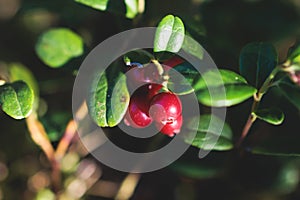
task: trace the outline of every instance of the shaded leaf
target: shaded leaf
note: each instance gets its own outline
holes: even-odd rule
[[[194,89],[198,99],[202,104],[209,106],[222,107],[226,106],[230,106],[238,104],[246,100],[255,94],[257,90],[251,86],[248,85],[245,79],[241,76],[231,71],[227,70],[212,70],[203,74],[200,78],[195,80],[193,84]]]
[[[205,150],[218,150],[220,151],[229,150],[233,148],[232,136],[232,132],[230,126],[225,122],[219,118],[213,115],[204,115],[200,116],[200,119],[196,117],[187,122],[187,130],[192,132],[197,131],[197,135],[193,138],[189,137],[188,133],[184,141],[191,145]],[[223,125],[221,124],[224,124],[223,128],[219,126]],[[222,128],[220,133],[219,129]],[[218,138],[217,140],[215,139]]]
[[[96,77],[92,86],[91,87],[88,102],[89,113],[96,123],[98,125],[102,127],[112,127],[117,125],[121,121],[124,116],[128,106],[130,97],[127,87],[126,82],[126,76],[121,72],[118,64],[109,67],[104,73],[100,74]]]
[[[268,109],[259,109],[254,112],[257,117],[262,120],[274,125],[279,125],[283,122],[284,118],[284,113],[279,109],[275,108],[272,108]]]
[[[299,109],[300,109],[300,87],[296,85],[289,81],[283,80],[285,81],[280,81],[277,85],[280,90],[281,93],[295,106]]]
[[[64,28],[56,28],[48,31],[44,33],[40,36],[35,48],[37,54],[42,61],[47,65],[51,67],[56,68],[60,67],[67,63],[71,59],[80,56],[83,52],[83,42],[81,37],[75,33],[68,29]]]
[[[131,63],[139,63],[143,65],[144,64],[150,63],[151,60],[154,59],[154,56],[145,50],[134,50],[129,52],[124,55],[124,61],[126,65],[129,65]]]
[[[0,103],[3,111],[9,115],[10,116],[16,119],[22,119],[26,117],[31,113],[33,106],[34,99],[34,95],[32,90],[25,82],[21,81],[17,81],[13,83],[8,83],[1,86],[0,87]]]
[[[183,23],[179,17],[175,17],[172,15],[167,15],[167,16],[163,18],[160,22],[158,26],[155,34],[154,45],[154,52],[157,52],[166,51],[175,53],[179,51],[181,48],[184,40],[185,32],[184,24]]]
[[[188,62],[184,62],[174,67],[169,70],[169,78],[167,86],[172,92],[177,94],[179,95],[183,95],[191,93],[194,91],[192,84],[196,77],[200,76],[199,72],[189,63]]]
[[[278,58],[277,53],[273,45],[268,43],[258,42],[260,43],[251,43],[245,46],[242,50],[240,54],[239,63],[240,71],[241,75],[245,77],[249,83],[257,88],[261,87],[265,80],[276,66],[278,63]]]

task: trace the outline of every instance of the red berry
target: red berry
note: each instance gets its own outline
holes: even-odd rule
[[[165,124],[157,122],[156,125],[156,126],[160,132],[171,137],[174,136],[174,135],[179,133],[182,125],[182,115],[179,116],[179,117],[171,122],[168,122]]]
[[[138,92],[133,94],[130,100],[127,113],[125,117],[125,121],[124,122],[128,125],[133,126],[131,127],[141,128],[146,127],[151,124],[152,120],[148,115],[149,102],[147,102],[147,99],[142,97],[141,94]]]
[[[149,113],[153,120],[157,121],[157,122],[165,124],[169,122],[173,122],[176,119],[181,115],[182,107],[180,99],[174,94],[169,92],[164,92],[158,94],[153,97],[150,104],[150,108]]]

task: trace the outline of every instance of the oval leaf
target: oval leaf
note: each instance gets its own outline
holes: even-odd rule
[[[182,47],[183,50],[201,60],[203,60],[204,52],[204,50],[202,46],[195,40],[191,37],[189,36],[185,36],[184,41]]]
[[[201,118],[200,119],[195,117],[195,118],[190,120],[187,124],[187,130],[192,132],[197,131],[197,133],[195,137],[194,138],[190,138],[188,133],[185,137],[185,142],[192,145],[193,146],[206,150],[218,150],[220,151],[229,150],[233,148],[232,136],[232,132],[230,126],[224,122],[219,118],[213,115],[203,115],[199,117]],[[220,134],[218,129],[218,127],[224,123],[223,129],[222,130]],[[216,143],[215,144],[211,143],[214,142],[216,137],[218,137],[218,139]],[[196,125],[194,124],[198,124],[198,128]]]
[[[284,113],[279,109],[275,108],[272,108],[268,109],[259,109],[254,112],[255,115],[260,119],[274,125],[279,125],[283,122],[284,118]]]
[[[30,88],[32,88],[34,95],[34,104],[33,108],[35,111],[38,107],[39,95],[39,87],[37,81],[31,71],[26,67],[20,63],[10,63],[9,66],[8,71],[9,69],[10,80],[13,82],[21,80],[25,82],[29,85]]]
[[[184,40],[185,32],[184,24],[183,23],[179,17],[175,17],[172,15],[167,15],[167,16],[163,18],[160,22],[158,26],[155,34],[154,45],[154,52],[159,52],[166,51],[175,53],[179,51],[181,48]]]
[[[261,87],[265,80],[276,66],[278,63],[278,58],[277,53],[273,45],[268,43],[258,42],[260,43],[251,43],[245,46],[242,50],[240,54],[239,62],[240,70],[241,75],[245,77],[249,83],[257,88]]]
[[[212,70],[203,74],[202,77],[194,81],[193,86],[198,99],[202,104],[209,106],[221,107],[228,106],[232,106],[240,103],[246,100],[255,94],[257,90],[251,86],[249,86],[244,78],[237,74],[231,71],[227,70]]]
[[[91,116],[98,126],[105,127],[112,127],[117,125],[121,121],[124,116],[128,106],[130,97],[127,87],[126,82],[126,76],[120,72],[118,65],[113,65],[108,68],[105,72],[99,75],[100,79],[97,76],[93,84],[89,95],[88,104],[89,112]]]
[[[33,106],[34,99],[34,95],[32,90],[25,82],[21,81],[17,81],[15,82],[10,84],[10,83],[0,86],[0,103],[3,111],[9,115],[10,116],[16,119],[22,119],[26,117],[31,113]]]
[[[81,37],[75,33],[68,29],[64,28],[55,28],[57,29],[52,29],[42,34],[39,39],[37,43],[35,48],[37,54],[42,61],[47,65],[54,68],[60,67],[67,63],[71,59],[82,55],[83,51],[83,42]]]

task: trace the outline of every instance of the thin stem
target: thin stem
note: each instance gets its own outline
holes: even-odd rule
[[[252,105],[251,111],[249,115],[248,119],[243,129],[241,136],[236,144],[237,148],[239,148],[248,134],[254,122],[256,121],[257,117],[255,114],[255,110],[256,111],[263,96],[268,90],[271,84],[277,73],[281,70],[282,70],[282,66],[281,65],[277,65],[265,81],[262,86],[257,93],[253,96],[254,100],[253,104]]]
[[[66,128],[64,135],[60,141],[56,150],[55,155],[55,156],[57,160],[61,160],[61,158],[63,158],[66,153],[69,146],[73,139],[75,134],[76,134],[77,130],[76,124],[74,120],[70,120]]]
[[[52,169],[52,176],[53,186],[55,191],[58,192],[58,191],[60,187],[60,183],[61,177],[59,164],[56,159],[55,156],[55,152],[53,147],[48,137],[44,127],[41,122],[37,119],[36,113],[32,113],[31,115],[26,118],[26,121],[29,132],[32,139],[42,150],[45,154],[51,165]]]

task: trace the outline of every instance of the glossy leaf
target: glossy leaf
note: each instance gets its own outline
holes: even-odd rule
[[[160,22],[158,26],[155,34],[154,45],[154,52],[159,52],[166,51],[175,53],[179,51],[181,48],[184,40],[185,32],[184,24],[183,23],[179,17],[175,17],[172,15],[167,15],[167,16],[163,18]]]
[[[202,46],[195,40],[191,37],[189,36],[185,36],[184,41],[182,47],[183,50],[187,52],[187,53],[192,55],[200,59],[201,61],[203,58],[204,54],[204,50]]]
[[[93,8],[96,9],[103,11],[105,11],[107,7],[107,5],[109,1],[110,0],[74,0],[77,2]]]
[[[284,118],[284,113],[279,109],[275,108],[272,108],[268,109],[259,109],[254,112],[257,117],[262,120],[274,125],[279,125],[283,122]]]
[[[212,70],[203,74],[200,78],[195,80],[193,84],[194,89],[198,99],[202,104],[209,106],[221,107],[228,106],[232,106],[240,103],[246,100],[258,91],[250,85],[248,85],[245,79],[239,75],[231,71],[227,70]]]
[[[200,116],[200,119],[196,117],[187,122],[187,129],[192,132],[197,131],[197,133],[195,137],[194,138],[190,138],[188,133],[184,141],[193,146],[206,150],[218,150],[220,151],[229,150],[233,148],[232,136],[232,132],[230,126],[224,122],[224,121],[217,117],[213,115],[204,115]],[[221,132],[219,132],[220,124],[224,124],[223,128],[222,128]],[[216,144],[212,143],[215,141],[216,137],[218,137]],[[198,128],[197,126],[198,123]]]
[[[127,87],[126,82],[126,76],[122,73],[120,71],[119,65],[113,65],[108,68],[105,72],[101,74],[95,79],[90,91],[88,102],[89,113],[96,123],[98,125],[102,127],[112,127],[117,125],[121,121],[124,116],[128,106],[130,97]]]
[[[241,75],[245,77],[249,83],[257,88],[260,88],[265,80],[276,66],[278,62],[278,58],[277,53],[275,49],[272,44],[260,42],[261,43],[251,43],[245,46],[242,50],[240,54],[239,64],[240,66],[240,71]]]
[[[126,17],[130,19],[134,18],[139,12],[138,7],[138,1],[140,0],[124,0],[126,7]]]
[[[286,81],[280,81],[277,85],[279,88],[281,93],[295,106],[299,109],[300,109],[300,87],[290,82]]]
[[[299,43],[293,47],[290,52],[290,54],[288,58],[291,62],[295,64],[299,64],[300,66],[300,43]]]
[[[47,65],[51,67],[56,68],[60,67],[67,63],[71,59],[80,56],[83,52],[83,42],[81,37],[72,31],[68,29],[64,28],[55,28],[57,29],[52,29],[42,34],[39,39],[36,45],[36,52],[40,59]]]
[[[21,81],[15,81],[17,82],[5,84],[1,86],[0,87],[0,103],[3,111],[10,116],[16,119],[21,119],[25,118],[31,113],[33,106],[34,99],[34,95],[32,90],[25,82]]]
[[[191,93],[194,91],[192,84],[196,77],[200,76],[199,72],[189,63],[187,61],[176,66],[169,70],[169,80],[167,86],[171,91],[179,95],[183,95]]]
[[[8,67],[10,77],[10,81],[13,82],[21,80],[27,83],[32,89],[34,93],[34,109],[35,111],[38,107],[39,95],[39,87],[37,81],[31,71],[25,66],[20,63],[13,63],[9,64],[9,69]]]

